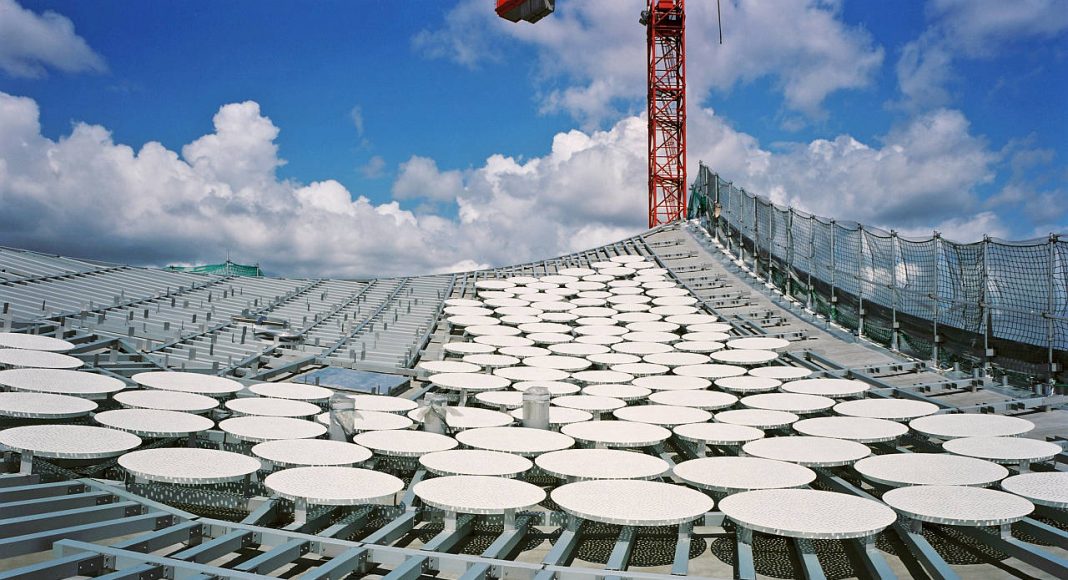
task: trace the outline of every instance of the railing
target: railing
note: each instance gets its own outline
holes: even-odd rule
[[[691,191],[690,218],[699,218],[729,251],[788,295],[825,317],[866,337],[913,356],[945,365],[959,364],[992,373],[1011,373],[1054,383],[1065,380],[1065,366],[1068,361],[1068,242],[1054,234],[1045,239],[1009,242],[987,237],[975,243],[956,243],[937,234],[921,240],[861,224],[825,218],[775,204],[729,183],[702,164]]]

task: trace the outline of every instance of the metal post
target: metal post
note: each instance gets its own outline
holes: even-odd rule
[[[830,222],[831,228],[830,251],[830,315],[829,317],[832,322],[837,322],[837,306],[836,283],[837,264],[836,263],[836,231],[837,229],[836,220],[832,219]]]
[[[898,293],[897,270],[899,250],[899,240],[896,231],[891,230],[891,298],[892,320],[891,350],[895,352],[899,351],[899,324],[897,320],[898,302]]]
[[[788,298],[793,296],[792,288],[794,272],[794,258],[795,260],[793,221],[794,215],[793,207],[788,209],[787,216],[787,262],[788,260],[786,279],[785,277],[786,295]]]
[[[714,223],[714,228],[713,230],[718,238],[720,238],[720,211],[721,213],[720,191],[719,187],[720,181],[718,174],[713,173],[712,176],[714,188],[714,201],[712,208]]]
[[[759,200],[754,196],[752,196],[754,208],[753,216],[754,220],[752,235],[753,261],[753,271],[756,276],[760,277],[759,260],[759,248],[758,244],[759,236]]]
[[[991,376],[992,359],[994,354],[990,345],[990,338],[992,334],[992,314],[988,304],[989,295],[988,253],[988,249],[990,242],[989,236],[984,235],[981,247],[982,271],[983,281],[981,287],[980,302],[981,322],[983,333],[983,341],[984,357],[983,372],[985,376]]]
[[[857,285],[858,305],[857,312],[858,319],[857,326],[857,336],[862,337],[864,333],[864,321],[865,315],[863,289],[862,281],[859,276],[855,276],[855,280]],[[864,249],[866,245],[866,238],[864,234],[863,225],[859,223],[858,228],[858,235],[861,242],[861,256],[858,257],[858,272],[859,270],[859,261],[864,259]],[[870,262],[874,265],[874,260],[871,258]],[[870,249],[868,252],[870,258]]]
[[[550,425],[549,416],[549,410],[550,393],[548,389],[544,387],[532,387],[523,393],[523,425],[524,427],[548,430]]]
[[[934,293],[932,297],[934,302],[932,312],[933,327],[932,346],[932,364],[936,369],[939,368],[939,326],[938,322],[940,314],[940,267],[942,248],[942,240],[939,232],[934,232],[935,252],[935,257],[934,261],[935,273],[934,278],[935,284]]]
[[[744,261],[744,248],[742,238],[742,204],[740,191],[731,184],[730,185],[732,196],[732,214],[735,232],[737,238],[735,246],[738,259]]]
[[[812,271],[815,267],[815,247],[814,240],[815,230],[810,224],[809,247],[809,263],[807,275],[807,293],[806,308],[812,311],[812,306],[814,291],[812,280]],[[808,220],[812,221],[812,217],[809,216]]]
[[[1056,234],[1050,234],[1048,242],[1047,269],[1048,274],[1047,287],[1047,302],[1046,311],[1044,314],[1047,320],[1047,344],[1048,366],[1048,381],[1051,386],[1054,384],[1057,370],[1054,360],[1054,323],[1055,319],[1054,310],[1054,275],[1055,247],[1058,237]]]

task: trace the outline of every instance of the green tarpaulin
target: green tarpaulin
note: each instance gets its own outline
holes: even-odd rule
[[[220,264],[213,264],[193,266],[169,266],[165,269],[173,271],[209,274],[228,276],[262,277],[264,273],[258,265],[243,265],[228,261]]]

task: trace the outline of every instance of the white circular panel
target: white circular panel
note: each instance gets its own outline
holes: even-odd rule
[[[14,368],[59,369],[75,369],[83,366],[84,362],[78,358],[54,352],[8,348],[0,348],[0,366],[6,366]]]
[[[372,452],[364,447],[349,442],[318,439],[293,439],[291,440],[278,440],[263,442],[252,447],[251,451],[254,455],[274,464],[286,467],[297,466],[351,466],[372,458]]]
[[[1007,477],[1009,473],[1005,467],[985,460],[948,454],[934,453],[895,453],[870,457],[856,463],[854,469],[869,480],[889,486],[933,485],[988,486]]]
[[[1028,500],[1013,494],[984,488],[956,486],[913,486],[891,490],[883,494],[882,500],[903,515],[920,521],[959,526],[991,526],[1011,523],[1022,519],[1034,511],[1034,505]]]
[[[551,498],[564,511],[580,518],[603,523],[633,526],[660,526],[673,525],[698,519],[714,507],[714,501],[703,493],[682,486],[642,480],[616,479],[575,482],[558,487],[552,491]]]
[[[816,473],[804,466],[786,462],[753,457],[722,456],[699,458],[679,463],[673,470],[674,474],[694,487],[711,491],[730,494],[739,492],[766,489],[797,488],[808,485],[816,479]]]
[[[146,388],[183,392],[219,397],[234,393],[245,388],[242,384],[234,380],[216,376],[189,372],[165,371],[152,371],[133,375],[131,379]]]
[[[292,500],[302,500],[315,505],[352,505],[392,503],[396,494],[404,488],[404,481],[391,475],[361,468],[330,466],[316,466],[312,467],[298,467],[275,472],[266,477],[263,483],[266,488],[281,497]]]
[[[236,453],[211,449],[189,448],[160,448],[129,452],[118,459],[119,465],[135,476],[147,480],[168,483],[201,485],[221,483],[243,479],[260,469],[261,465],[257,459]]]
[[[19,452],[31,452],[36,456],[59,459],[93,459],[114,457],[139,446],[142,441],[138,436],[118,430],[102,427],[74,425],[58,425],[51,424],[14,427],[0,431],[0,444]]]
[[[893,510],[874,500],[833,492],[808,489],[774,489],[749,491],[731,495],[720,502],[720,509],[728,518],[749,529],[778,536],[813,539],[841,539],[856,538],[874,535],[894,523],[897,517]]]
[[[52,337],[22,333],[0,332],[0,349],[18,349],[38,351],[59,352],[65,352],[72,349],[76,346],[68,341]]]

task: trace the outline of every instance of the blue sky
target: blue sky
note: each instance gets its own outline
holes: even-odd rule
[[[433,271],[521,261],[579,249],[640,231],[644,217],[644,32],[636,21],[642,2],[634,0],[559,0],[557,13],[534,26],[496,19],[490,0],[379,2],[0,2],[0,202],[19,211],[23,222],[0,233],[1,244],[147,264],[217,260],[225,252],[283,273],[345,275]],[[1068,229],[1068,74],[1068,10],[1057,0],[997,1],[947,0],[884,2],[794,0],[771,3],[723,1],[725,45],[716,45],[715,3],[690,1],[689,7],[690,164],[700,159],[751,190],[819,214],[862,221],[918,236],[936,229],[958,239],[1034,237]]]

